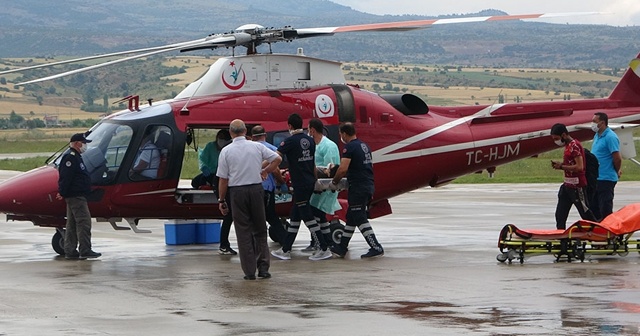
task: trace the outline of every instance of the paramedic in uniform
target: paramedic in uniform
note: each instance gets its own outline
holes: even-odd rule
[[[587,182],[585,172],[585,157],[584,150],[580,142],[570,136],[565,125],[559,123],[552,126],[551,131],[551,136],[556,145],[564,147],[563,162],[551,161],[552,168],[564,171],[564,182],[560,187],[558,194],[558,201],[555,213],[556,221],[556,229],[561,230],[566,229],[566,223],[572,204],[575,205],[582,219],[597,221],[589,207],[586,192]]]
[[[101,253],[92,251],[91,238],[91,217],[88,206],[86,197],[91,191],[91,180],[81,156],[86,150],[86,143],[92,141],[86,139],[84,134],[78,133],[72,136],[70,140],[70,150],[62,157],[59,167],[58,193],[55,198],[65,200],[67,209],[66,214],[67,218],[64,241],[65,258],[71,260],[101,257]],[[79,251],[75,249],[79,246]]]
[[[278,154],[287,158],[293,191],[293,200],[294,204],[291,211],[290,222],[282,249],[271,251],[272,255],[283,260],[291,259],[290,253],[302,220],[310,231],[313,239],[319,242],[320,248],[308,258],[312,260],[321,260],[331,258],[331,252],[321,232],[320,227],[315,219],[309,202],[314,190],[317,179],[314,158],[316,148],[314,139],[304,133],[302,127],[303,121],[300,115],[293,113],[288,118],[288,125],[291,136],[285,139],[278,148]]]
[[[364,237],[370,248],[366,254],[361,255],[361,258],[370,258],[384,256],[383,248],[378,241],[368,220],[367,213],[368,205],[372,198],[374,191],[374,178],[372,160],[372,154],[369,146],[357,138],[355,127],[352,123],[347,122],[340,125],[339,132],[342,142],[346,144],[343,150],[340,165],[330,185],[331,190],[337,190],[340,179],[346,175],[348,184],[348,207],[346,215],[346,223],[340,244],[334,245],[330,250],[339,257],[344,257],[348,250],[348,245],[357,227]]]
[[[230,122],[230,131],[232,138],[232,143],[222,149],[219,159],[217,173],[219,180],[219,209],[224,216],[231,206],[237,239],[241,266],[245,275],[244,280],[256,280],[256,269],[260,278],[269,278],[270,257],[267,241],[267,230],[265,216],[262,181],[266,178],[267,174],[277,169],[282,159],[276,153],[259,143],[247,140],[245,136],[247,132],[246,126],[242,120],[237,119]],[[226,202],[226,195],[230,188],[230,206]],[[266,168],[262,168],[263,161],[269,162]]]

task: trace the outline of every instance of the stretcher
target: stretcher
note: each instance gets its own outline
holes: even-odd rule
[[[500,233],[498,244],[501,253],[496,256],[498,261],[512,263],[513,260],[518,260],[522,264],[529,256],[553,254],[558,262],[565,259],[569,262],[576,260],[583,261],[591,255],[614,255],[625,256],[631,252],[640,252],[640,240],[632,237],[634,233],[640,229],[640,202],[626,206],[608,216],[599,223],[586,220],[579,220],[565,230],[526,230],[520,229],[513,224],[508,224],[504,226]]]

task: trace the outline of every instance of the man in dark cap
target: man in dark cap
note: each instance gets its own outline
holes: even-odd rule
[[[72,136],[69,145],[70,149],[62,158],[59,165],[58,195],[56,196],[59,200],[64,199],[67,206],[67,210],[66,214],[67,218],[64,243],[65,259],[72,260],[101,257],[101,253],[93,252],[91,245],[91,217],[87,202],[86,197],[91,191],[91,180],[81,156],[86,150],[86,144],[90,142],[83,133],[77,133]],[[79,246],[79,251],[75,249]]]

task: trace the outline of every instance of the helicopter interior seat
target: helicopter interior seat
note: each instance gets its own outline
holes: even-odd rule
[[[168,160],[169,156],[169,149],[171,146],[171,136],[168,132],[160,131],[157,136],[155,143],[156,146],[160,152],[160,162],[158,168],[157,177],[160,178],[165,177],[167,173]]]

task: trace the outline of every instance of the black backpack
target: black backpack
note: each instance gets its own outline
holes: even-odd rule
[[[599,173],[599,163],[597,157],[592,153],[588,149],[584,148],[585,160],[585,175],[587,182],[587,187],[586,189],[589,200],[592,200],[594,196],[596,191],[597,181]]]

